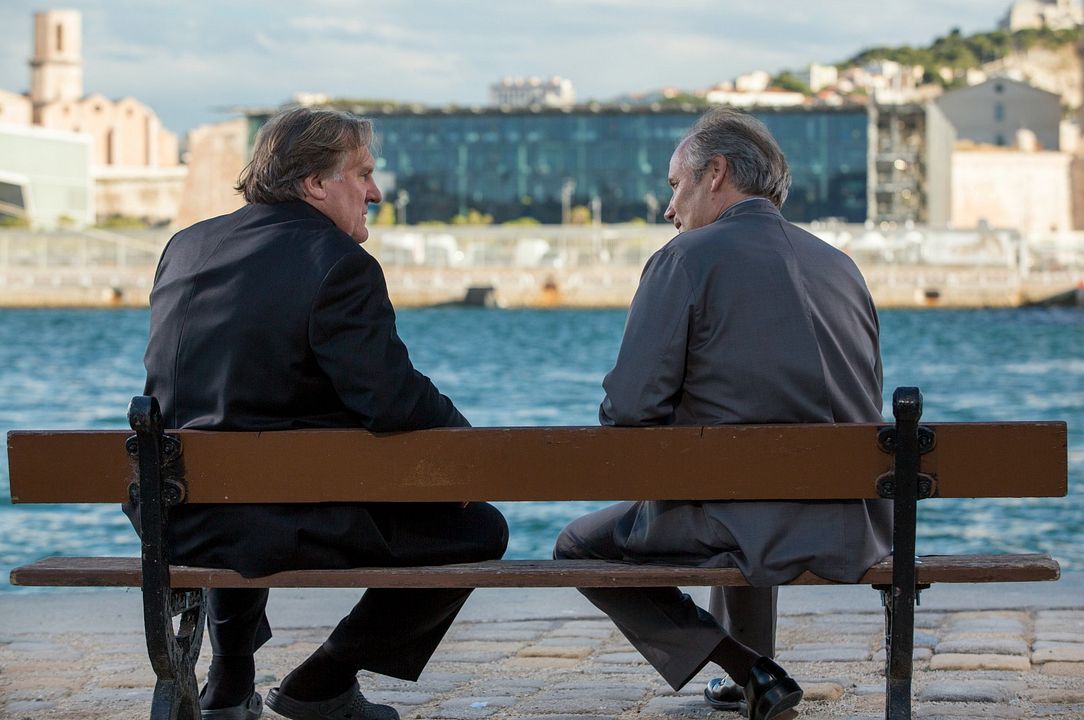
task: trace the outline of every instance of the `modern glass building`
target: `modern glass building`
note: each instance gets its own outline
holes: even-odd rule
[[[410,223],[428,220],[447,221],[472,209],[492,215],[496,223],[527,216],[547,223],[561,222],[570,208],[581,204],[599,212],[603,222],[624,222],[637,219],[660,222],[671,193],[667,183],[668,164],[675,145],[703,111],[693,108],[590,105],[570,109],[430,108],[348,108],[374,120],[378,142],[378,170],[386,176],[385,201],[393,202],[405,191]],[[869,120],[866,109],[860,107],[835,109],[758,109],[753,112],[775,134],[790,164],[794,182],[783,213],[793,221],[804,222],[830,217],[861,223],[867,219]],[[269,113],[249,114],[254,129],[266,121]]]

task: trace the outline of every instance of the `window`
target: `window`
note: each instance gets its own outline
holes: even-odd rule
[[[56,27],[56,50],[59,52],[63,52],[64,48],[63,25],[58,24]]]
[[[1003,102],[997,101],[994,106],[994,118],[995,122],[1003,122],[1005,118],[1005,110]]]

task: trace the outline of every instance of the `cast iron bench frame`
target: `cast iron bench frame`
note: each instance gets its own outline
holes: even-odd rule
[[[13,431],[8,434],[12,502],[113,502],[138,493],[142,525],[141,558],[52,557],[12,570],[12,585],[142,587],[147,650],[157,678],[150,718],[200,718],[195,670],[205,622],[205,592],[210,587],[578,587],[747,585],[737,569],[625,564],[582,560],[501,561],[441,566],[290,571],[252,579],[227,570],[168,565],[165,541],[169,507],[186,502],[263,502],[644,499],[795,499],[894,498],[893,556],[875,565],[858,581],[880,591],[886,615],[886,719],[910,719],[914,614],[919,592],[934,583],[1055,580],[1061,575],[1057,562],[1047,555],[915,556],[917,500],[932,497],[1055,497],[1067,494],[1066,424],[1062,422],[919,424],[923,403],[918,388],[897,388],[893,398],[895,424],[718,426],[707,428],[496,428],[448,429],[375,435],[359,430],[318,430],[265,433],[165,431],[156,399],[133,397],[128,418],[135,435],[125,438],[126,455],[122,469],[116,431]],[[600,488],[560,473],[583,468],[590,477],[630,477],[631,486],[605,481]],[[386,464],[382,483],[366,478],[350,464],[358,458]],[[316,444],[323,450],[322,463],[277,467]],[[672,474],[661,484],[643,464],[659,454]],[[861,458],[839,457],[874,442],[882,459],[870,464],[871,452],[851,453]],[[835,584],[806,572],[789,584]],[[952,448],[936,461],[939,436]],[[723,477],[732,463],[744,477]],[[500,449],[495,458],[478,457],[494,446]],[[725,458],[704,454],[722,448]],[[292,481],[310,471],[310,482]],[[812,483],[794,479],[814,475]]]

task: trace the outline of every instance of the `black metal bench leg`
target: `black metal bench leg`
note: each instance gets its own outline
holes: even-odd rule
[[[163,617],[156,614],[154,621],[157,626],[164,619],[165,625],[162,633],[148,633],[148,650],[158,679],[155,688],[151,710],[151,720],[179,720],[200,717],[199,704],[199,692],[195,675],[195,665],[198,660],[205,621],[205,592],[201,590],[187,591],[173,591],[169,608]],[[180,615],[179,628],[174,635],[171,615]]]
[[[923,427],[921,442],[918,423],[922,413],[922,400],[918,388],[901,387],[896,389],[893,398],[893,412],[896,422],[894,430],[882,436],[882,447],[895,455],[894,469],[889,478],[879,481],[880,494],[894,499],[893,558],[893,577],[891,587],[881,587],[886,617],[886,720],[910,720],[913,665],[914,610],[918,591],[915,554],[917,503],[920,493],[919,463],[921,453],[932,448],[932,435]],[[927,496],[931,490],[927,487],[922,494]]]
[[[199,655],[206,618],[206,603],[204,590],[177,590],[172,588],[166,546],[166,529],[168,508],[185,500],[180,441],[163,433],[161,414],[156,399],[149,397],[135,397],[129,408],[129,421],[136,435],[128,441],[128,452],[138,458],[139,481],[129,488],[134,500],[138,500],[141,526],[142,582],[145,632],[149,657],[157,679],[150,715],[152,720],[200,720],[198,691],[194,668]],[[179,616],[178,628],[174,629],[173,616]]]

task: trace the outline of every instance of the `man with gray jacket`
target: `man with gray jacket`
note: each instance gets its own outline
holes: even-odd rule
[[[632,305],[615,367],[604,380],[605,397],[600,408],[601,424],[628,426],[881,421],[882,373],[876,312],[862,276],[849,257],[785,220],[780,212],[791,182],[787,162],[765,125],[748,115],[725,108],[706,113],[679,144],[670,162],[669,179],[673,194],[665,215],[680,233],[648,260]],[[827,579],[852,582],[891,550],[891,506],[887,501],[834,502],[642,502],[617,504],[576,520],[558,538],[555,556],[739,568],[754,588],[728,591],[716,620],[675,588],[581,589],[587,598],[609,615],[628,638],[676,690],[711,660],[726,670],[732,681],[712,681],[705,696],[717,707],[735,709],[747,702],[751,720],[773,718],[800,702],[801,690],[771,659],[775,608],[773,587],[809,570]]]

